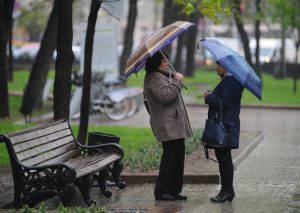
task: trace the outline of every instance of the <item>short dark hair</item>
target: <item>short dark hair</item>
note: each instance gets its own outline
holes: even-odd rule
[[[167,58],[169,58],[167,54],[164,52],[162,50],[163,54],[161,52],[159,51],[157,52],[151,57],[147,59],[145,67],[146,72],[153,72],[157,70],[158,70],[158,69],[161,64],[162,60],[165,57],[162,55],[164,54]]]

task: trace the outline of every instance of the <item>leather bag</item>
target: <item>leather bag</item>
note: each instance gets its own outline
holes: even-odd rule
[[[232,127],[232,124],[223,121],[222,116],[222,103],[220,99],[219,101],[219,110],[216,115],[213,119],[207,119],[205,125],[205,126],[201,140],[202,141],[205,148],[210,148],[214,149],[219,148],[229,148],[230,146],[230,135]]]

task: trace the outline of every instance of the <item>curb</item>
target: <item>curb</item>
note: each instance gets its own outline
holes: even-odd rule
[[[234,169],[236,170],[239,164],[254,150],[261,141],[265,138],[265,134],[263,132],[259,134],[245,149],[233,160]]]
[[[218,184],[219,182],[219,175],[203,175],[188,174],[184,175],[184,183],[187,184]],[[157,175],[153,175],[141,174],[140,175],[136,174],[133,175],[129,174],[123,174],[122,176],[121,174],[122,181],[123,180],[128,184],[138,184],[153,183],[156,181],[157,177]]]
[[[242,104],[241,106],[242,110],[243,108],[248,109],[262,109],[279,110],[300,110],[300,106],[296,106],[278,105],[256,105],[246,104]],[[205,104],[191,103],[186,103],[186,106],[189,107],[202,107],[207,108],[209,107]]]
[[[208,175],[202,174],[204,175],[198,174],[185,174],[184,177],[184,183],[187,184],[219,184],[220,182],[219,175],[217,171],[217,174]],[[156,181],[157,175],[149,174],[132,174],[128,173],[126,174],[122,174],[121,177],[127,184],[136,184],[153,183]],[[239,164],[255,149],[260,142],[264,139],[265,135],[264,133],[260,133],[238,156],[233,159],[234,170],[235,169],[236,170]]]

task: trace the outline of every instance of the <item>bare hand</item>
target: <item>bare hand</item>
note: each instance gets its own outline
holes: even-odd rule
[[[204,99],[205,99],[207,95],[211,93],[210,91],[205,91],[203,95]]]
[[[183,79],[184,77],[181,73],[177,72],[174,74],[174,79],[179,80],[179,81]]]

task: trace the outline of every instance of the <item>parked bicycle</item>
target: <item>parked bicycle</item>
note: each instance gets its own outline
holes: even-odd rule
[[[96,72],[98,73],[92,73],[91,88],[91,94],[90,113],[99,113],[103,114],[107,117],[112,120],[121,120],[128,117],[132,116],[140,110],[140,106],[142,102],[142,88],[136,87],[130,87],[126,88],[123,80],[118,78],[110,81],[104,81],[105,77],[105,73]],[[73,72],[72,79],[73,84],[79,87],[82,87],[82,74],[78,74],[77,72]]]

